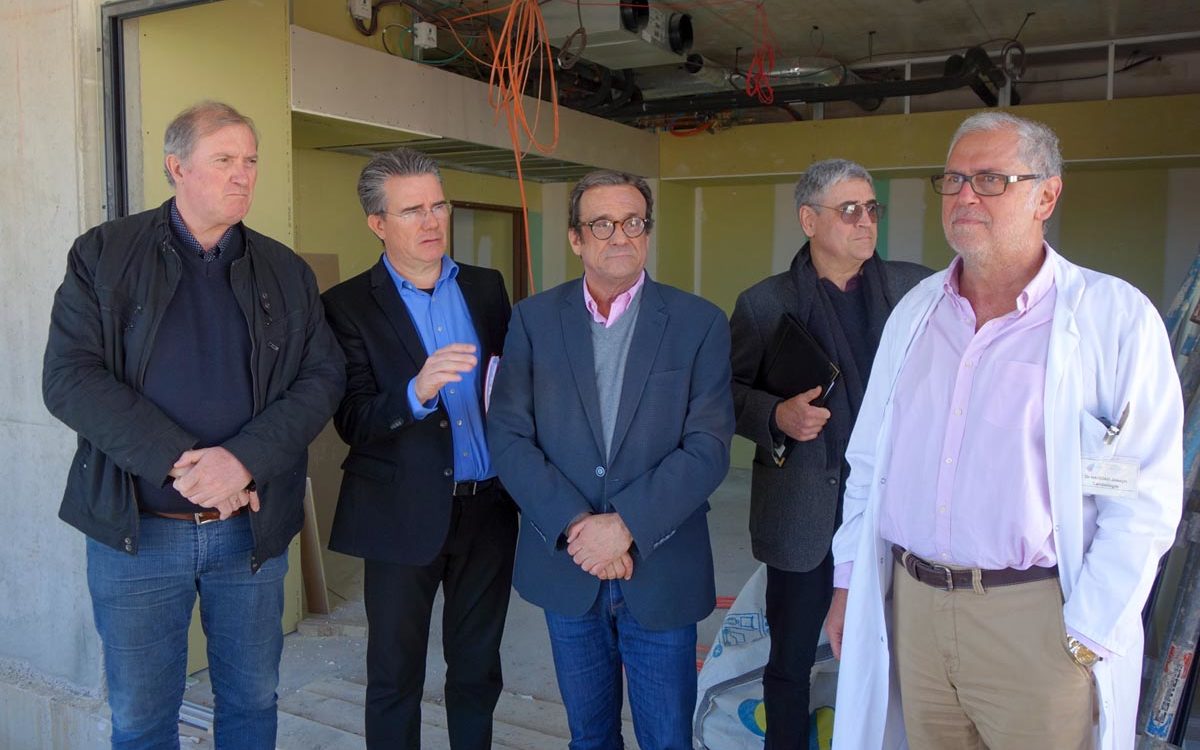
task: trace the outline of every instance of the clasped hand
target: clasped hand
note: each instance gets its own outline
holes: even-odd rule
[[[587,516],[568,527],[567,551],[583,570],[603,580],[621,579],[628,580],[632,577],[634,565],[629,550],[633,541],[632,535],[617,513],[608,513]]]
[[[231,453],[221,446],[185,451],[175,463],[168,475],[174,478],[173,487],[186,499],[199,506],[218,510],[222,521],[247,504],[254,513],[260,510],[260,503],[256,492],[246,489],[252,478],[245,466]]]

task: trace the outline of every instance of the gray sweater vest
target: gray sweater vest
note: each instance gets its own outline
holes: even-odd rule
[[[640,308],[641,293],[640,289],[626,310],[611,327],[606,328],[603,324],[591,320],[591,329],[595,371],[606,454],[611,457],[612,439],[618,412],[627,360],[634,329]]]

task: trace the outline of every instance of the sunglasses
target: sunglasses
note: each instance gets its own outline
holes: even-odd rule
[[[871,223],[878,223],[885,215],[886,205],[874,201],[864,203],[849,203],[838,206],[826,206],[819,204],[805,204],[818,208],[825,208],[837,212],[842,222],[849,225],[854,225],[860,222],[865,211]]]

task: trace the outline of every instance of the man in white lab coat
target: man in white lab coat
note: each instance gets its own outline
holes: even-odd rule
[[[1182,500],[1182,397],[1163,323],[1151,303],[1126,282],[1071,264],[1044,242],[1043,230],[1063,189],[1057,137],[1046,126],[996,111],[968,117],[954,136],[944,173],[933,177],[948,241],[958,254],[948,269],[925,280],[897,306],[884,331],[858,422],[846,453],[851,470],[844,501],[844,523],[833,541],[836,587],[827,627],[841,663],[834,742],[836,748],[1048,748],[1133,748],[1143,646],[1140,614],[1161,557],[1173,542]]]

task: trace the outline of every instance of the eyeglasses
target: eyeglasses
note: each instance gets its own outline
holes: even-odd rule
[[[606,240],[612,237],[618,224],[625,236],[632,239],[643,235],[651,226],[652,222],[637,216],[633,216],[617,222],[607,219],[599,219],[584,223],[597,240]]]
[[[886,206],[875,201],[865,203],[849,203],[838,206],[827,206],[819,204],[804,204],[812,207],[829,209],[836,212],[843,223],[850,225],[859,224],[864,212],[872,223],[877,223],[885,216]]]
[[[398,213],[385,210],[380,213],[396,217],[399,222],[412,225],[424,224],[426,217],[430,214],[440,222],[446,221],[452,215],[452,204],[444,202],[435,204],[429,210],[422,207],[409,209]]]
[[[1009,184],[1029,180],[1043,178],[1042,174],[1007,175],[998,173],[984,172],[969,176],[951,171],[930,177],[934,191],[941,195],[955,195],[961,192],[964,186],[969,183],[977,196],[996,196],[1004,193]]]

